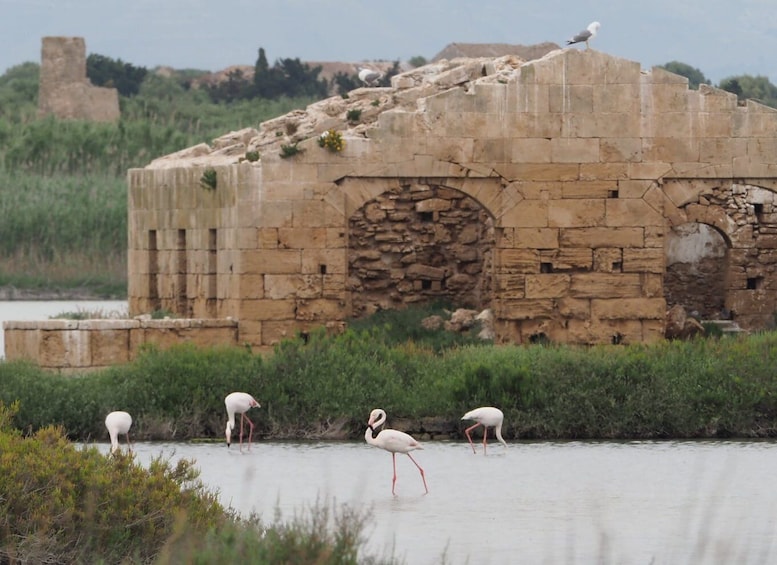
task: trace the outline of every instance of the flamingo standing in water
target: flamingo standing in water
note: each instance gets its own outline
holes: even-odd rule
[[[500,409],[493,407],[480,407],[466,413],[461,419],[464,420],[476,420],[475,424],[465,429],[465,433],[474,453],[477,453],[469,432],[482,425],[484,428],[483,432],[484,434],[483,438],[484,456],[486,453],[487,439],[489,427],[494,427],[496,437],[506,448],[507,445],[501,434],[501,431],[504,417],[503,413]]]
[[[228,417],[225,434],[227,446],[231,446],[231,438],[232,432],[235,426],[235,414],[240,414],[241,419],[239,435],[240,449],[242,453],[243,426],[244,421],[248,423],[249,429],[248,449],[250,449],[254,424],[245,414],[250,408],[261,406],[250,394],[242,392],[232,392],[225,397],[225,404]]]
[[[125,411],[113,411],[108,414],[105,419],[105,424],[109,434],[111,442],[111,454],[115,453],[119,448],[119,435],[122,434],[126,435],[128,448],[132,449],[129,435],[129,431],[132,424],[132,418],[130,414]]]
[[[407,433],[392,429],[384,429],[374,436],[374,431],[386,422],[386,412],[381,409],[373,409],[370,415],[365,433],[365,439],[368,444],[386,450],[392,454],[393,469],[392,490],[392,495],[395,495],[395,484],[397,479],[395,453],[402,453],[406,454],[419,470],[427,495],[428,489],[424,471],[421,467],[410,454],[410,452],[419,449],[423,449],[422,445]]]

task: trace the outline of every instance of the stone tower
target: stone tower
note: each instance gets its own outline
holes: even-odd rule
[[[38,116],[42,117],[53,115],[61,119],[71,119],[109,122],[118,120],[120,116],[117,90],[113,88],[94,87],[89,81],[86,75],[86,52],[84,39],[79,37],[43,37],[42,42]]]

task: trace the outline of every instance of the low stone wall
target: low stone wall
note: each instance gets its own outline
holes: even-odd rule
[[[147,320],[132,319],[128,320],[80,320],[8,321],[3,323],[5,342],[5,356],[8,361],[27,359],[33,361],[43,368],[67,372],[74,372],[102,368],[134,360],[143,344],[152,343],[161,348],[166,348],[179,343],[190,342],[200,346],[238,345],[238,321],[231,319],[181,319]]]

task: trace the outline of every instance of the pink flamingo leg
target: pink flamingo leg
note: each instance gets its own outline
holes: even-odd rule
[[[392,495],[395,495],[395,484],[397,479],[396,466],[395,455],[396,455],[393,451],[392,454],[393,469],[392,488]]]
[[[477,453],[470,435],[470,432],[482,424],[478,423],[477,423],[464,430],[465,434],[473,450],[473,453]]]
[[[487,446],[487,439],[488,427],[484,425],[483,448],[484,446],[484,455],[486,454]]]
[[[420,466],[410,454],[411,453],[406,453],[406,454],[416,466],[419,469],[423,483],[425,488],[426,494],[428,494],[428,487],[425,478],[425,473],[421,466]]]
[[[254,427],[254,425],[252,421],[244,414],[242,414],[241,421],[241,432],[242,430],[242,424],[243,424],[242,420],[245,419],[249,426],[249,430],[248,449],[250,450],[252,439],[252,435]]]

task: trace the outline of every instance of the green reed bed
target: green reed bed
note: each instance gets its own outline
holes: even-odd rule
[[[0,286],[9,285],[26,288],[89,287],[108,295],[126,295],[126,265],[127,233],[126,183],[123,179],[102,175],[50,177],[35,174],[0,172]]]
[[[430,343],[385,341],[375,328],[361,331],[351,330],[336,338],[315,332],[308,341],[287,340],[265,359],[243,348],[201,349],[188,345],[162,351],[148,347],[134,363],[76,377],[64,377],[44,372],[29,363],[0,363],[0,400],[22,402],[15,423],[19,428],[34,430],[49,424],[61,424],[73,438],[106,438],[102,419],[109,410],[126,409],[135,417],[134,433],[137,438],[180,439],[223,436],[224,418],[223,396],[236,389],[253,393],[263,405],[253,413],[261,438],[358,437],[363,433],[364,418],[373,407],[385,408],[393,418],[439,417],[456,425],[463,412],[480,405],[497,405],[506,412],[506,437],[526,439],[756,437],[777,437],[777,381],[773,369],[777,360],[777,332],[746,337],[642,345],[593,347],[464,345],[437,350]]]

